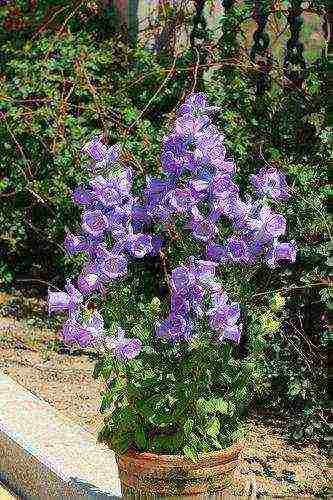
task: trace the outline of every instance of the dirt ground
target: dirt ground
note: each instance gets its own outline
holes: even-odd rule
[[[33,393],[47,401],[58,410],[95,435],[104,417],[99,413],[100,393],[103,389],[102,381],[92,379],[92,373],[95,362],[93,353],[85,352],[57,352],[52,347],[52,341],[55,337],[54,332],[29,326],[25,323],[11,318],[0,317],[0,370],[7,374]],[[241,496],[252,494],[252,498],[266,497],[329,498],[330,472],[325,453],[313,445],[300,449],[288,444],[283,434],[286,421],[252,415],[249,419],[249,433],[247,439],[247,445],[242,455],[240,464],[236,471],[230,493]]]

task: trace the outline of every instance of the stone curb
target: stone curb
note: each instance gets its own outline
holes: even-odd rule
[[[96,443],[96,437],[72,422],[44,401],[32,394],[0,371],[0,479],[15,494],[22,498],[31,499],[43,499],[84,498],[115,499],[122,498],[116,463],[114,455],[108,448]]]

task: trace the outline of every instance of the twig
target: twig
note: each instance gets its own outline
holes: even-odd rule
[[[255,297],[266,295],[277,292],[284,291],[288,291],[301,290],[309,288],[316,286],[332,286],[332,282],[320,282],[318,283],[311,283],[306,286],[290,287],[283,288],[270,290],[271,291],[263,292],[260,293],[252,295],[253,299]]]

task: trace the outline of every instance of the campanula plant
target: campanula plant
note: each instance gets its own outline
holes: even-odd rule
[[[249,269],[259,264],[275,269],[281,261],[295,262],[296,242],[281,241],[286,231],[286,219],[277,212],[278,203],[287,201],[290,194],[284,174],[273,168],[261,168],[250,180],[252,195],[242,194],[237,182],[237,167],[226,149],[223,135],[213,123],[214,116],[219,110],[209,104],[205,94],[192,94],[178,110],[173,128],[162,144],[160,177],[146,176],[144,189],[137,190],[135,173],[127,168],[123,145],[106,146],[102,136],[93,138],[82,150],[91,159],[87,167],[91,174],[89,185],[77,187],[73,194],[74,201],[82,207],[80,233],[67,232],[64,246],[70,255],[83,253],[86,260],[79,277],[67,284],[65,292],[49,292],[49,312],[65,311],[68,316],[59,335],[66,344],[99,349],[101,356],[96,365],[94,376],[102,375],[107,383],[100,410],[107,414],[98,438],[119,452],[133,450],[172,454],[181,453],[195,460],[199,453],[223,449],[241,436],[243,419],[254,382],[255,356],[241,357],[238,352],[246,309],[238,303],[238,297],[226,290],[221,271],[226,266],[245,266]],[[154,280],[163,284],[162,288],[147,286],[145,302],[138,292],[146,264],[152,261],[160,263]],[[141,269],[139,281],[135,269]]]

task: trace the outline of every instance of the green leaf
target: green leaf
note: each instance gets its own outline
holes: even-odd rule
[[[183,454],[188,458],[194,462],[197,462],[198,458],[198,457],[197,453],[195,449],[187,445],[186,444],[183,448]]]
[[[183,427],[183,429],[185,434],[188,435],[192,432],[194,424],[194,421],[192,419],[188,419],[185,423]]]
[[[99,377],[102,371],[104,364],[104,359],[102,358],[100,359],[98,359],[95,365],[93,373],[93,378],[96,379]]]
[[[207,435],[212,436],[214,437],[218,435],[220,431],[220,424],[219,419],[215,417],[216,418],[211,419],[206,427],[206,431]]]
[[[100,413],[102,413],[102,414],[108,411],[112,404],[112,398],[109,392],[104,392],[102,398],[100,409]]]
[[[135,432],[135,438],[134,436],[135,443],[140,451],[146,449],[147,445],[147,441],[144,430],[142,428],[138,428]]]

